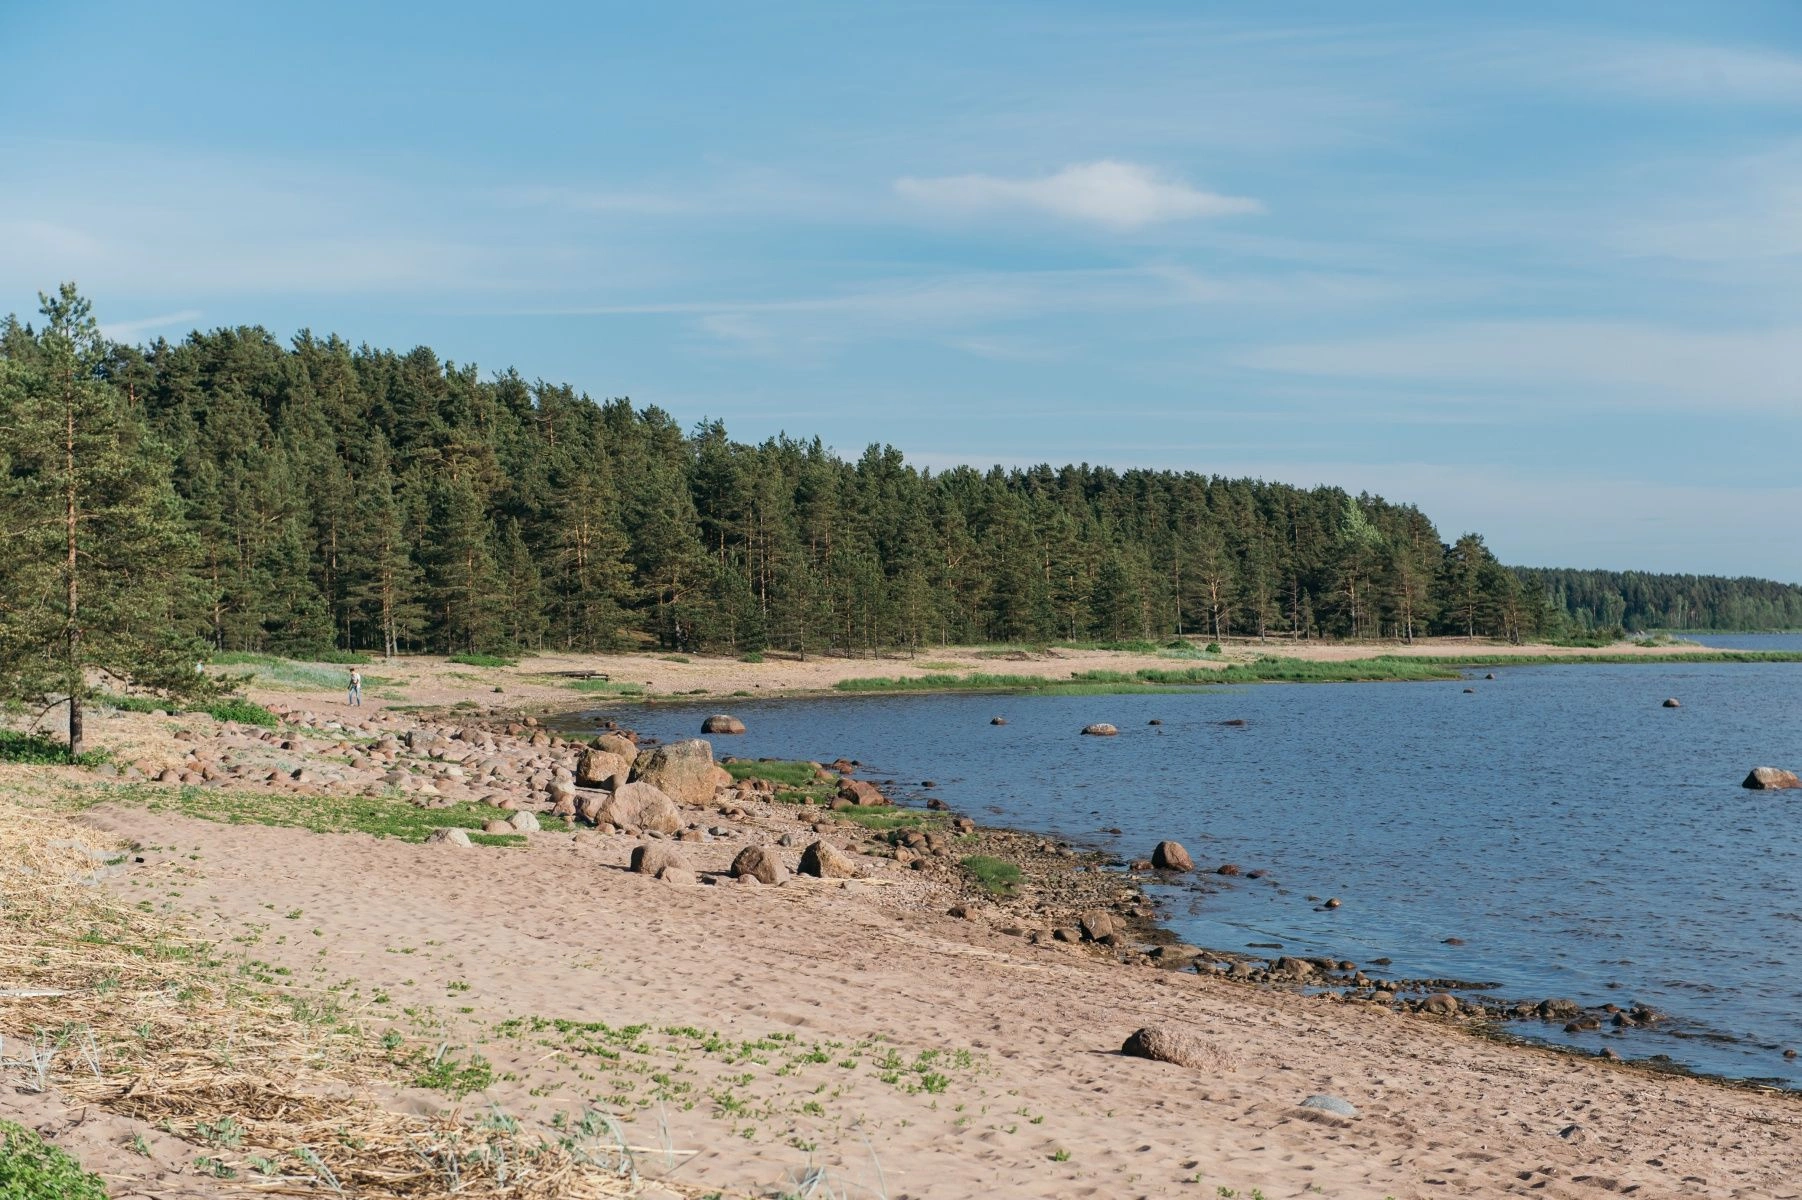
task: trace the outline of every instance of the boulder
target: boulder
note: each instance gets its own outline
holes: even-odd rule
[[[717,786],[711,744],[704,740],[692,739],[655,748],[638,756],[631,770],[632,781],[650,783],[679,804],[705,805],[713,799]]]
[[[888,800],[875,785],[860,780],[846,779],[841,782],[838,789],[838,796],[853,805],[864,805],[877,806],[889,804]]]
[[[1758,790],[1787,789],[1802,788],[1802,780],[1795,772],[1771,767],[1758,767],[1753,769],[1743,782],[1741,787]]]
[[[669,884],[683,886],[693,886],[698,884],[699,880],[695,872],[682,868],[666,866],[656,874],[656,879]]]
[[[658,876],[668,868],[692,872],[693,868],[684,855],[668,844],[656,842],[638,845],[633,849],[630,860],[630,868],[633,872]]]
[[[775,849],[765,846],[751,846],[740,851],[731,864],[730,874],[737,878],[750,876],[763,884],[776,884],[785,880],[789,872]]]
[[[1428,996],[1419,1003],[1420,1011],[1438,1015],[1455,1016],[1459,1011],[1459,1003],[1456,997],[1448,993],[1441,992]]]
[[[1149,1059],[1194,1068],[1218,1068],[1221,1064],[1221,1057],[1212,1047],[1191,1034],[1170,1026],[1151,1026],[1138,1029],[1127,1038],[1121,1049],[1122,1055]]]
[[[508,822],[516,833],[532,833],[539,832],[541,828],[540,823],[535,814],[525,811],[517,811],[511,816]]]
[[[1086,940],[1107,944],[1112,944],[1124,930],[1115,920],[1112,914],[1104,910],[1096,910],[1080,914],[1077,924]]]
[[[473,845],[466,832],[459,828],[440,828],[433,831],[425,840],[426,844],[449,845],[468,848]]]
[[[737,718],[726,714],[716,714],[705,719],[700,732],[711,735],[742,735],[747,731],[743,722]]]
[[[1544,1020],[1565,1020],[1579,1015],[1582,1009],[1574,1000],[1563,998],[1547,998],[1537,1005],[1535,1011]]]
[[[800,859],[798,873],[824,879],[832,878],[837,879],[854,878],[860,873],[857,864],[853,858],[824,840],[817,840],[805,848]]]
[[[1663,708],[1677,708],[1681,707],[1680,702],[1675,698],[1668,698],[1661,703]]]
[[[637,757],[639,750],[635,742],[629,738],[617,733],[610,732],[597,737],[590,744],[591,748],[616,755],[622,758],[630,765]]]
[[[990,724],[993,726],[1003,726],[1007,724],[1007,720],[999,716],[991,718]]]
[[[1090,736],[1110,737],[1118,735],[1118,730],[1114,725],[1106,723],[1095,723],[1082,728],[1082,734]]]
[[[1151,861],[1153,866],[1159,869],[1178,871],[1189,871],[1194,869],[1194,861],[1188,852],[1180,843],[1166,840],[1157,844],[1152,853]]]
[[[589,818],[595,824],[610,823],[619,827],[632,827],[673,835],[683,826],[680,811],[670,797],[649,783],[637,782],[623,785],[594,808]]]
[[[582,787],[594,787],[609,786],[611,780],[616,776],[628,777],[632,763],[622,756],[608,751],[591,748],[583,751],[575,771],[575,782]]]
[[[511,834],[517,832],[509,821],[501,819],[488,820],[484,825],[483,832],[490,834]]]

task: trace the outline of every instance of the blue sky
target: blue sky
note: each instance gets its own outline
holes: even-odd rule
[[[740,439],[816,432],[847,455],[884,440],[926,465],[1087,461],[1340,484],[1422,504],[1448,538],[1473,527],[1509,562],[1802,576],[1802,7],[1795,4],[890,4],[24,4],[0,1],[0,311],[34,309],[36,291],[76,278],[116,335],[131,341],[241,323],[410,347],[664,407],[685,423],[720,416]]]

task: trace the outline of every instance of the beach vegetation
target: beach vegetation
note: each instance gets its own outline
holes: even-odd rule
[[[9,1120],[0,1119],[0,1196],[8,1200],[107,1200],[108,1193],[104,1182],[99,1176],[86,1171],[64,1150],[43,1140],[37,1133]]]
[[[1017,865],[1007,860],[991,856],[973,855],[962,859],[959,864],[986,892],[998,897],[1009,897],[1015,894],[1023,880],[1023,873]]]
[[[463,828],[473,844],[493,846],[523,846],[525,835],[483,833],[484,824],[495,818],[497,810],[471,801],[440,809],[420,809],[397,795],[309,795],[185,786],[177,788],[146,784],[90,786],[75,794],[82,804],[117,803],[227,824],[252,824],[306,829],[318,833],[355,833],[420,843],[438,828]]]
[[[517,665],[518,659],[494,654],[470,652],[451,654],[448,661],[454,664],[488,668],[510,667]]]
[[[792,760],[752,761],[740,760],[723,764],[725,770],[736,780],[766,780],[779,785],[798,788],[822,783],[813,763]]]

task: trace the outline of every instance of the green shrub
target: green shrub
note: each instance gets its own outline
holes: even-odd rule
[[[1222,653],[1222,646],[1217,642],[1209,642],[1205,648],[1205,653],[1217,655]]]
[[[492,668],[517,666],[517,659],[482,653],[451,654],[448,661],[454,664]]]
[[[230,697],[207,704],[203,711],[220,721],[232,721],[269,728],[277,728],[279,721],[272,712],[260,705],[240,697]]]
[[[311,653],[301,656],[304,660],[320,663],[344,665],[365,665],[372,661],[371,655],[362,651],[342,650],[332,648]]]
[[[0,1119],[0,1197],[4,1200],[108,1200],[108,1191],[100,1177],[86,1171],[62,1149],[46,1143],[35,1133],[15,1123]]]
[[[962,859],[960,865],[990,894],[1001,897],[1013,896],[1022,881],[1022,872],[1018,866],[1008,861],[990,856],[974,855]]]
[[[43,734],[30,734],[9,730],[0,730],[0,761],[37,765],[64,765],[73,761],[80,765],[96,765],[106,759],[106,753],[98,751],[86,753],[72,761],[65,743]],[[0,1191],[0,1200],[7,1200],[5,1192]]]
[[[745,654],[740,657],[740,662],[751,664],[762,664],[765,660],[763,654],[759,652],[753,651]]]

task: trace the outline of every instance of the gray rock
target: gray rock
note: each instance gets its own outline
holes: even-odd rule
[[[1345,1118],[1356,1118],[1359,1112],[1354,1105],[1342,1098],[1325,1094],[1314,1094],[1301,1101],[1301,1107],[1323,1111]]]
[[[467,848],[473,845],[467,833],[462,828],[441,828],[433,831],[425,840],[427,844],[445,844]]]
[[[749,876],[764,884],[776,884],[786,880],[788,872],[786,867],[774,849],[766,846],[750,846],[740,851],[734,859],[729,873],[740,879]]]
[[[747,731],[743,722],[737,718],[726,714],[716,714],[705,719],[701,729],[702,734],[715,735],[742,735]]]
[[[527,811],[516,811],[509,819],[509,823],[516,832],[523,833],[534,833],[541,831],[541,826],[535,814]]]
[[[1114,725],[1106,723],[1095,723],[1082,728],[1082,734],[1092,736],[1111,737],[1118,735],[1118,729]]]

